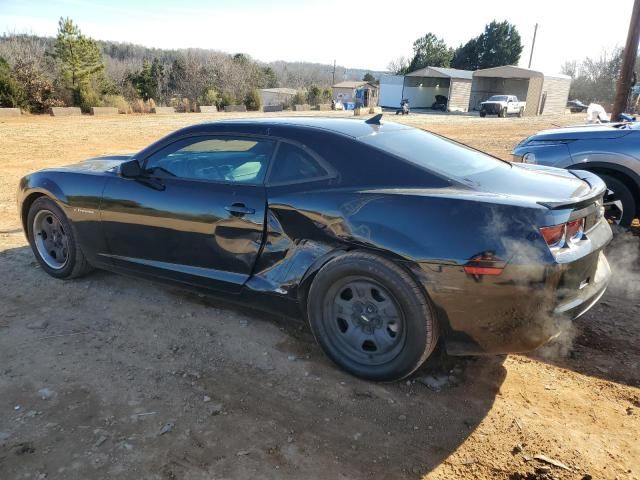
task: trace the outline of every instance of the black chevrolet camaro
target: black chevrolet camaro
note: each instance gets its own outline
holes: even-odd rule
[[[603,250],[612,234],[603,214],[604,183],[592,173],[507,163],[432,133],[374,119],[281,118],[273,119],[245,119],[198,124],[173,133],[131,156],[102,157],[30,174],[21,180],[18,194],[19,212],[27,237],[42,268],[55,278],[70,279],[98,268],[174,282],[209,291],[246,304],[306,318],[318,342],[333,361],[354,375],[373,380],[400,380],[417,369],[441,342],[449,354],[505,353],[532,350],[558,334],[558,319],[573,319],[588,310],[603,294],[611,274]]]

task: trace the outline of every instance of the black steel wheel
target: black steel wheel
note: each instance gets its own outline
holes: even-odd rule
[[[78,277],[92,270],[77,242],[73,227],[60,207],[53,201],[46,197],[40,197],[33,202],[27,215],[27,234],[30,244],[38,262],[47,273],[56,278],[67,279]]]
[[[326,291],[324,302],[326,309],[322,318],[330,335],[328,340],[335,343],[334,347],[338,348],[352,361],[361,362],[373,365],[381,364],[395,357],[402,346],[406,330],[404,314],[394,296],[378,282],[366,277],[355,276],[344,278],[334,284]]]
[[[312,331],[324,351],[335,363],[356,376],[370,380],[387,381],[398,380],[409,375],[423,363],[435,347],[438,336],[437,323],[428,299],[420,287],[406,271],[387,259],[364,252],[353,252],[336,258],[328,262],[317,274],[312,284],[307,301],[307,311]]]

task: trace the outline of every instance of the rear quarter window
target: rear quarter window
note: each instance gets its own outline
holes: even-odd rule
[[[269,175],[269,183],[273,184],[294,183],[313,180],[326,177],[330,174],[325,167],[313,156],[298,146],[283,142],[279,145],[272,169]]]
[[[408,162],[444,176],[460,180],[468,180],[469,177],[496,169],[507,169],[511,168],[509,164],[476,150],[440,136],[416,129],[408,129],[400,131],[368,136],[361,139],[365,143],[402,158]]]

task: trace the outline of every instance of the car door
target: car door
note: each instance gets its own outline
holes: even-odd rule
[[[516,110],[517,104],[516,106],[515,100],[513,96],[509,96],[507,102],[507,113],[514,113]]]
[[[116,267],[155,276],[229,292],[238,292],[251,273],[262,244],[266,203],[264,179],[275,145],[275,141],[260,137],[209,135],[182,138],[141,160],[143,175],[137,178],[112,177],[106,185],[101,206],[101,217],[111,260]]]

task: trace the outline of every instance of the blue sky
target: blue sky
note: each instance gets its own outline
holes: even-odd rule
[[[485,24],[495,18],[515,23],[522,36],[525,45],[520,65],[527,66],[534,23],[540,23],[532,67],[551,72],[558,72],[563,61],[598,55],[604,50],[624,45],[633,0],[618,0],[606,3],[600,0],[460,0],[451,4],[421,0],[367,0],[360,2],[333,0],[287,0],[269,1],[247,0],[152,0],[94,0],[0,0],[0,32],[23,32],[54,36],[59,16],[70,16],[78,23],[85,34],[98,39],[137,43],[152,47],[169,48],[210,48],[232,53],[243,52],[263,61],[282,59],[332,63],[334,58],[343,66],[383,70],[392,58],[410,55],[413,40],[431,30],[455,47],[481,32]]]

